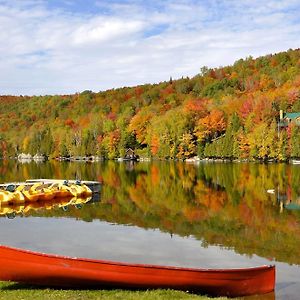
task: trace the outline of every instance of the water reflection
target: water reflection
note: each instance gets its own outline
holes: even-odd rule
[[[180,245],[187,249],[191,239],[197,242],[194,252],[188,256],[187,261],[195,266],[196,262],[191,259],[196,252],[208,258],[208,253],[215,255],[216,267],[222,254],[213,252],[214,247],[252,258],[257,262],[258,256],[266,261],[275,260],[277,265],[281,267],[278,277],[277,299],[291,294],[296,296],[299,291],[299,280],[293,280],[300,275],[299,269],[300,261],[299,251],[300,247],[300,213],[298,209],[300,194],[300,166],[281,164],[242,164],[202,163],[198,165],[168,162],[138,163],[130,166],[125,163],[108,162],[91,164],[58,162],[48,162],[44,164],[17,164],[13,161],[0,161],[0,182],[21,181],[31,178],[51,178],[97,180],[102,183],[100,201],[81,205],[77,207],[73,205],[65,206],[53,205],[51,211],[41,208],[22,211],[24,217],[45,217],[58,220],[74,219],[77,225],[73,222],[72,229],[79,233],[87,228],[81,224],[93,221],[93,226],[98,226],[97,220],[110,224],[134,225],[138,228],[147,229],[136,239],[151,239],[149,232],[158,231],[165,235],[163,239],[167,244],[180,239]],[[103,232],[112,232],[106,228],[101,231],[101,245],[107,244],[110,256],[116,250],[116,259],[120,252],[120,246],[103,240]],[[141,249],[147,245],[145,251],[149,250],[149,243],[145,242],[144,246],[131,247],[129,253],[142,253]],[[224,261],[235,265],[241,262],[235,254],[234,258],[227,257]],[[8,231],[8,224],[17,224],[18,216],[13,220],[7,220],[5,227]],[[163,241],[150,243],[164,248]],[[203,266],[203,260],[199,260],[199,266]],[[173,249],[182,249],[178,245]],[[210,265],[215,261],[211,258]],[[126,235],[119,233],[122,238]],[[144,261],[145,255],[140,259]],[[160,252],[161,248],[155,249]]]
[[[80,209],[84,206],[82,205],[92,201],[92,197],[81,198],[77,197],[67,197],[63,198],[56,198],[49,200],[40,200],[32,202],[25,202],[21,204],[6,204],[0,203],[0,216],[5,216],[10,219],[14,219],[17,215],[24,216],[30,216],[33,212],[38,213],[42,216],[44,215],[46,210],[54,210],[58,207],[65,211],[69,211],[69,207],[73,206],[77,209]]]
[[[180,163],[157,162],[151,163],[139,163],[130,167],[125,163],[117,163],[111,162],[94,164],[49,162],[45,164],[37,164],[33,163],[21,165],[11,161],[0,161],[0,181],[4,182],[24,180],[30,178],[76,178],[90,180],[97,180],[102,183],[101,200],[97,207],[84,205],[80,211],[69,210],[68,215],[87,220],[98,219],[120,224],[132,224],[145,228],[159,228],[162,232],[175,233],[183,237],[192,235],[202,240],[203,245],[218,245],[232,249],[239,253],[250,255],[254,254],[276,260],[300,265],[300,211],[290,208],[298,206],[300,194],[300,167],[281,164],[272,165],[254,164],[220,164],[208,163],[197,166]],[[31,214],[65,216],[61,210],[43,212],[27,212]],[[275,193],[268,193],[272,189]]]

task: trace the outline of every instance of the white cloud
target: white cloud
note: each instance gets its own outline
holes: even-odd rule
[[[99,1],[95,4],[93,13],[80,13],[80,7],[75,11],[68,10],[72,5],[50,8],[46,5],[47,1],[0,1],[0,62],[1,66],[0,83],[0,94],[35,94],[72,93],[86,89],[103,90],[108,88],[168,80],[170,76],[174,78],[195,75],[204,64],[213,67],[230,64],[236,60],[250,55],[257,56],[299,47],[300,37],[300,27],[297,14],[298,2],[293,0],[283,1],[261,1],[255,0],[233,1],[154,1],[144,5],[142,1],[111,2]]]
[[[105,18],[101,17],[92,19],[92,21],[82,25],[79,28],[75,29],[72,35],[75,44],[81,44],[98,42],[102,42],[116,39],[121,38],[122,40],[125,36],[129,36],[132,34],[140,31],[143,27],[143,23],[139,21],[131,21],[112,18]]]

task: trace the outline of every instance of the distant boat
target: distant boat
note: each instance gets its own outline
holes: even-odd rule
[[[267,193],[274,194],[275,192],[275,190],[273,189],[269,189],[268,188]]]
[[[140,264],[133,264],[81,258],[73,258],[55,255],[41,253],[4,246],[0,246],[0,280],[20,282],[30,284],[48,286],[75,288],[101,288],[105,287],[149,289],[150,288],[166,288],[205,293],[210,295],[235,297],[258,294],[265,294],[273,291],[275,284],[275,266],[263,266],[251,268],[233,269],[207,269],[185,268]]]
[[[292,160],[292,162],[291,160],[292,164],[300,164],[300,160]]]

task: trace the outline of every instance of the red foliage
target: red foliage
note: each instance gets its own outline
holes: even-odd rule
[[[278,64],[277,60],[275,60],[277,59],[273,57],[272,56],[271,61],[270,63],[272,67],[276,67]]]
[[[0,128],[0,131],[4,132],[8,131],[9,127],[7,123],[6,124],[2,124],[4,125]]]
[[[286,130],[288,137],[289,142],[291,139],[292,134],[293,124],[291,124],[293,123],[289,124]]]
[[[140,87],[136,87],[135,90],[135,94],[137,98],[141,96],[140,95],[143,93],[143,89]]]
[[[6,141],[0,141],[0,152],[2,152],[2,154],[5,158],[7,154],[7,145]]]
[[[128,93],[124,96],[126,102],[128,100],[133,97],[132,96],[132,95]]]
[[[252,76],[249,76],[249,77],[245,79],[244,83],[244,87],[246,91],[253,91],[258,89],[260,85],[260,82]]]
[[[169,104],[167,103],[165,104],[161,107],[160,112],[164,112],[163,113],[171,109],[173,107]]]
[[[287,94],[288,98],[288,102],[289,104],[293,104],[294,102],[300,98],[300,92],[297,88],[293,88],[289,90]]]
[[[209,72],[209,76],[214,79],[216,79],[217,78],[215,70],[211,69]]]
[[[249,98],[246,99],[240,109],[240,112],[239,112],[242,118],[245,119],[247,118],[249,114],[253,111],[253,99],[249,97]]]
[[[98,135],[97,138],[97,142],[100,144],[103,140],[103,139],[102,135]]]
[[[258,99],[257,98],[257,102],[253,109],[254,115],[254,123],[257,124],[263,121],[268,119],[271,116],[272,112],[271,103],[266,97],[262,97]]]
[[[67,119],[67,121],[66,119],[64,123],[67,127],[68,126],[72,128],[75,128],[76,126],[75,122],[71,119]]]
[[[101,183],[105,182],[104,181],[102,174],[101,176],[100,174],[97,178],[97,181]]]
[[[166,96],[167,96],[174,93],[174,89],[172,84],[168,85],[165,89],[161,90],[161,95]]]
[[[7,149],[7,143],[5,141],[1,141],[0,146],[0,147],[4,153]]]
[[[113,121],[116,120],[116,116],[117,118],[116,113],[112,112],[111,112],[109,114],[108,112],[107,118]]]

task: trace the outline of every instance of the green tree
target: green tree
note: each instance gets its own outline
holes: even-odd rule
[[[294,126],[292,129],[291,142],[291,157],[298,158],[300,157],[300,128],[298,126]]]

